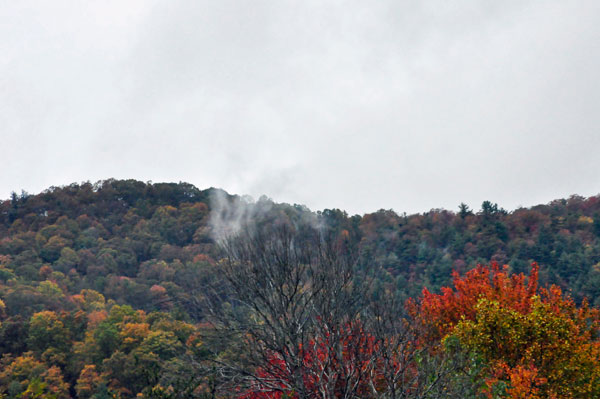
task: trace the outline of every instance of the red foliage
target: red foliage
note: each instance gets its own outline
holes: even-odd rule
[[[598,339],[600,331],[600,315],[597,309],[590,308],[586,301],[579,307],[556,286],[538,290],[538,265],[533,262],[529,278],[522,274],[509,276],[508,266],[500,267],[495,263],[490,267],[479,265],[462,277],[454,273],[454,288],[443,288],[441,294],[433,294],[425,289],[420,303],[411,302],[408,309],[424,329],[424,343],[440,342],[443,337],[453,336],[459,339],[464,348],[479,354],[486,364],[481,376],[487,385],[483,391],[490,397],[495,397],[494,388],[505,385],[508,398],[526,398],[531,399],[552,398],[599,397],[600,393],[600,343]]]
[[[528,314],[532,298],[536,293],[538,285],[538,266],[536,262],[532,264],[531,272],[528,280],[524,274],[509,275],[508,265],[504,265],[501,269],[497,263],[492,263],[491,267],[480,265],[466,273],[465,277],[460,277],[457,271],[453,272],[453,282],[455,289],[443,286],[441,294],[433,294],[424,287],[420,304],[410,301],[408,307],[411,314],[414,318],[424,324],[427,334],[425,338],[429,340],[438,340],[445,336],[463,318],[474,321],[478,301],[482,298],[499,302],[501,306]]]
[[[374,337],[364,332],[359,322],[352,322],[334,334],[326,333],[312,340],[298,352],[303,360],[300,370],[306,397],[312,398],[322,397],[324,393],[333,398],[341,397],[352,388],[357,396],[369,398],[372,388],[382,389],[383,379],[381,371],[381,364],[376,355],[378,349],[378,345]],[[281,355],[276,353],[270,353],[268,364],[257,370],[258,381],[238,398],[243,399],[270,399],[299,398],[298,394],[292,390],[294,378],[292,370]]]

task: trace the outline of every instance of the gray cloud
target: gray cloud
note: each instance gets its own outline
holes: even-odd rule
[[[436,206],[454,209],[462,200],[476,207],[487,198],[507,208],[535,204],[575,193],[590,195],[598,193],[600,98],[600,4],[595,1],[509,1],[505,2],[391,1],[371,2],[177,1],[107,1],[93,5],[61,0],[46,6],[30,2],[6,2],[0,14],[0,116],[4,172],[0,181],[0,194],[6,199],[12,190],[38,191],[52,185],[111,177],[159,181],[187,181],[201,187],[218,186],[234,193],[271,196],[277,201],[303,203],[312,208],[339,207],[355,213],[387,208],[410,212],[424,211]]]

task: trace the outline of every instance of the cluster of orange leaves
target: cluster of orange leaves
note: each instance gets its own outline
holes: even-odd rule
[[[463,278],[456,271],[452,272],[454,289],[450,287],[443,287],[440,294],[431,293],[427,288],[423,289],[421,302],[417,305],[414,301],[409,301],[409,310],[415,318],[424,322],[428,336],[423,339],[441,339],[451,331],[461,319],[475,320],[477,312],[476,307],[481,298],[499,302],[502,306],[508,307],[522,313],[529,312],[532,298],[536,294],[538,286],[538,264],[534,263],[528,280],[523,274],[513,275],[508,274],[508,265],[501,268],[494,262],[491,267],[480,265],[468,272]]]
[[[504,386],[503,395],[510,398],[577,398],[600,397],[600,317],[597,309],[590,308],[585,300],[579,308],[569,296],[564,295],[559,287],[553,286],[548,289],[538,289],[538,265],[534,263],[528,279],[524,274],[510,275],[508,266],[500,267],[494,263],[491,267],[480,265],[462,277],[454,272],[453,279],[454,288],[443,288],[441,294],[434,294],[425,289],[421,303],[412,302],[409,306],[411,313],[424,327],[423,341],[442,341],[450,337],[457,337],[463,347],[482,357],[488,366],[484,370],[487,387],[484,391],[491,397],[498,394],[498,386]]]

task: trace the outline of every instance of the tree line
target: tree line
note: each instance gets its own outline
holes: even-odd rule
[[[15,194],[0,205],[0,395],[8,397],[235,397],[258,398],[309,397],[592,397],[596,396],[596,310],[600,269],[598,198],[573,197],[534,207],[508,212],[488,201],[476,212],[463,204],[454,212],[441,209],[411,216],[383,210],[371,214],[350,216],[337,209],[313,213],[304,207],[259,200],[262,212],[228,241],[216,243],[212,218],[214,189],[200,190],[190,185],[109,180],[52,188],[38,195]],[[240,198],[219,192],[225,200],[234,203]]]

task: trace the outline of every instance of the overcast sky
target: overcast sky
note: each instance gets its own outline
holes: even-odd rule
[[[341,208],[352,214],[392,208],[398,212],[423,212],[435,207],[455,210],[461,201],[477,209],[486,198],[509,210],[575,194],[590,196],[600,193],[600,1],[401,1],[207,1],[189,0],[18,1],[0,0],[0,122],[1,154],[0,198],[8,198],[11,191],[37,193],[48,187],[115,177],[157,182],[189,182],[200,188],[220,187],[232,193],[269,196],[278,202],[303,203],[312,209]]]

